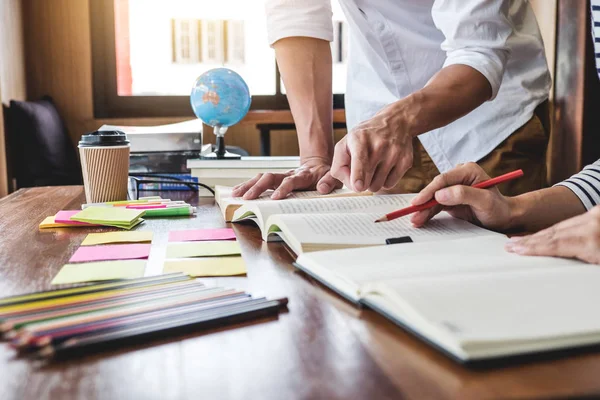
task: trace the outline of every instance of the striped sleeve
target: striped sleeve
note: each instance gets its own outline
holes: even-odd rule
[[[594,47],[595,51],[596,67],[599,78],[600,78],[600,0],[591,0],[591,14],[592,22],[591,20],[593,38],[594,40]]]
[[[565,186],[575,193],[579,198],[588,211],[589,210],[600,203],[600,159],[594,163],[585,167],[582,171],[566,180],[554,186]]]

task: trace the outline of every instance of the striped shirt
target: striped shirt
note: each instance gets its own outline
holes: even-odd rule
[[[600,78],[600,0],[591,0],[591,18],[592,32],[594,40],[595,57],[596,61],[596,66],[599,78]]]
[[[564,186],[568,188],[576,194],[588,211],[596,205],[600,204],[600,159],[594,163],[585,167],[581,172],[562,182],[555,186]],[[591,0],[591,18],[592,32],[594,43],[596,66],[599,78],[600,78],[600,0]]]
[[[566,180],[557,184],[557,186],[565,186],[575,193],[579,198],[588,211],[589,210],[596,205],[600,204],[600,159],[594,163],[585,167],[582,171]]]

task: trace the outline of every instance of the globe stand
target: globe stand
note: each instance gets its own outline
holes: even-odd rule
[[[216,137],[216,147],[215,151],[205,155],[201,156],[201,159],[225,159],[227,160],[240,159],[242,156],[228,152],[227,152],[225,144],[224,136],[227,130],[227,127],[219,126],[214,126],[213,131]]]

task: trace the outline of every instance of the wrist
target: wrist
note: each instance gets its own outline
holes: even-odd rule
[[[321,160],[329,164],[332,162],[334,153],[333,132],[326,132],[322,131],[318,132],[313,131],[302,134],[299,132],[299,151],[301,163],[303,163],[309,160]]]
[[[516,197],[507,197],[506,199],[508,206],[508,213],[509,217],[506,226],[504,230],[507,231],[523,230],[523,218],[526,212],[525,202],[521,195]]]
[[[509,205],[509,214],[510,216],[507,230],[516,231],[527,231],[531,230],[530,222],[532,212],[535,208],[537,203],[544,200],[539,197],[539,191],[535,191],[512,197],[507,197],[506,199]]]
[[[419,124],[419,117],[425,101],[423,94],[419,91],[418,91],[392,104],[390,108],[390,117],[392,122],[396,127],[396,129],[399,133],[402,132],[412,137],[416,137],[424,132]]]
[[[331,166],[333,157],[331,156],[312,155],[302,156],[301,154],[300,159],[300,164],[303,165],[327,165]]]

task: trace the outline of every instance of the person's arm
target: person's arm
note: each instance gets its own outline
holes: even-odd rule
[[[261,174],[235,188],[233,194],[248,199],[256,198],[268,189],[276,189],[272,197],[276,199],[285,198],[292,190],[317,188],[321,193],[328,193],[342,184],[329,175],[333,154],[332,105],[332,59],[329,41],[333,39],[331,15],[331,5],[329,0],[306,0],[301,3],[288,0],[271,0],[266,3],[269,29],[269,39],[275,51],[279,69],[286,88],[288,99],[297,129],[300,151],[301,167],[285,174]]]
[[[506,245],[507,251],[523,255],[551,256],[571,258],[576,258],[586,262],[600,264],[600,202],[600,159],[596,164],[586,167],[582,172],[551,188],[536,191],[510,198],[501,195],[497,188],[487,189],[477,189],[470,186],[490,178],[476,163],[465,164],[439,176],[413,199],[412,204],[421,204],[434,197],[441,205],[415,214],[410,218],[414,226],[420,227],[443,209],[454,216],[483,226],[487,228],[505,231],[513,230],[531,232],[544,228],[535,234],[512,238]]]
[[[411,218],[413,225],[420,227],[443,209],[456,217],[467,220],[490,229],[501,231],[519,231],[534,232],[585,212],[586,208],[578,196],[571,190],[563,186],[556,186],[523,194],[515,197],[507,197],[502,195],[497,188],[485,189],[477,189],[470,186],[490,178],[480,166],[475,163],[466,163],[438,176],[411,201],[415,205],[422,204],[434,198],[439,202],[440,206],[414,214]]]
[[[403,99],[387,106],[371,119],[360,124],[336,146],[331,175],[358,191],[369,190],[373,191],[393,187],[412,165],[412,138],[428,131],[445,126],[474,110],[483,103],[494,98],[498,92],[509,54],[506,42],[513,31],[507,17],[509,0],[491,0],[484,3],[479,0],[437,0],[433,6],[432,15],[437,27],[442,31],[446,39],[441,46],[447,55],[443,68],[431,78],[426,86]]]

